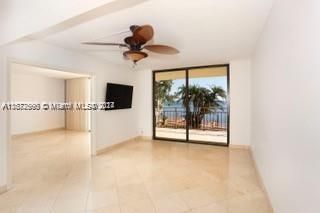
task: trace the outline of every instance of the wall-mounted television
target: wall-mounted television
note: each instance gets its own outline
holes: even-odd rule
[[[117,84],[111,83],[107,83],[106,100],[107,103],[113,103],[113,107],[107,108],[105,109],[108,110],[127,109],[132,107],[132,102],[133,86],[127,85]]]

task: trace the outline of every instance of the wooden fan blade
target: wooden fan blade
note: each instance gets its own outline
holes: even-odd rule
[[[144,44],[153,38],[154,34],[154,31],[151,25],[145,25],[137,27],[136,27],[133,32],[133,37],[137,40]]]
[[[114,46],[127,47],[127,46],[126,44],[116,43],[112,43],[98,42],[84,42],[81,44],[90,45],[97,45],[110,46]]]
[[[156,53],[165,54],[178,54],[179,52],[180,51],[175,48],[169,46],[163,45],[147,45],[143,47],[143,48]]]

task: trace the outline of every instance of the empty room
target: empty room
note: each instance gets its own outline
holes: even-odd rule
[[[241,0],[72,0],[68,1],[56,0],[30,1],[2,0],[0,6],[0,213],[219,213],[319,213],[320,182],[320,145],[317,131],[320,126],[319,70],[320,46],[320,2],[315,0]]]

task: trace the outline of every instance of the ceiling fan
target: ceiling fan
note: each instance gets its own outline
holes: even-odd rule
[[[154,31],[151,25],[146,25],[140,26],[136,25],[130,26],[130,31],[132,32],[132,36],[127,37],[124,39],[124,43],[116,43],[94,42],[87,42],[81,43],[87,45],[93,45],[114,46],[123,47],[129,49],[122,54],[126,60],[131,60],[135,64],[142,59],[148,57],[148,54],[142,50],[147,50],[153,52],[163,54],[167,54],[171,55],[173,54],[177,54],[180,52],[176,48],[165,45],[147,44],[147,42],[151,40],[154,35]]]

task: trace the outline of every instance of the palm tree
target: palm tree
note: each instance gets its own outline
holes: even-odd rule
[[[187,90],[185,86],[178,87],[178,91],[175,95],[178,97],[182,97],[180,99],[186,109],[189,103],[190,112],[189,116],[190,120],[189,120],[191,127],[196,128],[200,128],[201,122],[206,114],[212,111],[223,108],[223,103],[226,96],[226,92],[220,87],[214,85],[209,88],[201,87],[198,85],[189,86],[189,95],[187,99]]]
[[[154,103],[156,110],[156,118],[158,119],[159,115],[165,103],[169,103],[173,101],[174,97],[173,95],[170,95],[171,87],[172,89],[173,81],[171,80],[165,80],[161,81],[156,81],[155,84],[155,88],[154,86],[155,91],[154,95],[155,95],[154,99]],[[163,125],[166,119],[165,115],[163,113],[162,118],[162,125]],[[157,119],[157,124],[158,122],[158,120]]]
[[[218,109],[223,109],[224,105],[224,102],[227,97],[226,91],[221,87],[220,87],[213,85],[210,89],[211,91],[210,96],[212,101],[211,102],[213,108]]]

